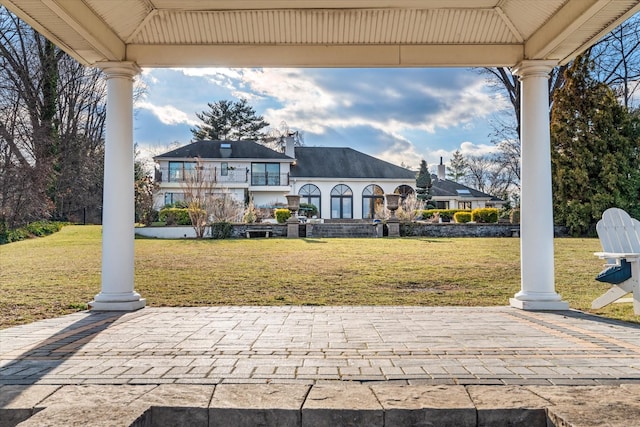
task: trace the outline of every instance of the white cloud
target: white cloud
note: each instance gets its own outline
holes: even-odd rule
[[[497,152],[499,148],[495,145],[481,144],[476,144],[466,141],[468,142],[463,142],[460,146],[460,151],[463,156],[477,156],[493,154]]]
[[[381,159],[399,166],[403,165],[413,169],[417,168],[422,157],[418,152],[415,146],[411,141],[404,139],[397,139],[388,146],[388,148],[376,154],[375,157]]]
[[[147,110],[157,117],[160,122],[167,125],[183,124],[194,125],[200,123],[195,118],[191,117],[186,113],[171,105],[158,106],[146,101],[140,101],[135,103],[135,108],[138,108]]]
[[[423,158],[431,165],[437,164],[441,155],[447,163],[458,145],[464,154],[491,152],[496,147],[477,143],[486,140],[488,117],[508,107],[507,102],[488,89],[482,77],[466,70],[365,69],[361,70],[335,69],[274,69],[189,68],[185,69],[159,69],[144,73],[150,84],[147,97],[135,106],[150,112],[164,125],[190,125],[199,124],[194,112],[206,110],[206,102],[214,102],[219,99],[244,98],[276,129],[284,121],[290,129],[302,131],[308,137],[307,144],[345,144],[395,163],[414,164]],[[157,140],[157,136],[145,139],[142,130],[140,140]],[[188,128],[186,128],[185,138],[190,138]]]

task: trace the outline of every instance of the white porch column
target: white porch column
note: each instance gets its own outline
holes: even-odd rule
[[[104,175],[102,237],[102,280],[101,291],[89,305],[92,310],[119,311],[131,311],[144,307],[146,302],[134,289],[134,161],[133,138],[133,77],[140,72],[139,66],[131,62],[111,62],[100,64],[107,77],[107,106]]]
[[[521,289],[510,301],[511,306],[526,310],[568,310],[568,306],[555,291],[554,265],[554,234],[551,176],[549,106],[548,85],[549,73],[557,63],[553,61],[523,61],[515,67],[514,72],[521,80],[521,219],[520,223],[521,249]]]

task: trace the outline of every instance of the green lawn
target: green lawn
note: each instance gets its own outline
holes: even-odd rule
[[[519,254],[519,238],[285,239],[269,239],[209,240],[171,240],[137,239],[135,243],[136,288],[151,306],[252,305],[436,305],[479,306],[508,304],[508,298],[520,289]],[[99,226],[68,226],[52,236],[0,246],[0,328],[64,314],[83,309],[100,289],[101,242]],[[556,239],[556,288],[574,309],[588,310],[592,300],[608,287],[593,280],[603,263],[591,254],[601,248],[597,239],[566,239]],[[618,319],[639,321],[630,304],[615,304],[595,313]]]

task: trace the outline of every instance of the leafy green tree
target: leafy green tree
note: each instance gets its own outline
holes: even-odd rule
[[[260,116],[256,115],[254,108],[249,105],[246,99],[241,100],[236,102],[225,100],[221,100],[214,103],[208,103],[209,110],[201,113],[196,113],[196,116],[204,123],[191,129],[191,131],[195,140],[205,139],[212,140],[247,140],[260,141],[267,135],[261,130],[270,125]]]
[[[420,167],[416,180],[416,187],[417,199],[423,202],[427,203],[431,198],[430,190],[432,186],[432,182],[431,175],[428,169],[428,166],[425,160],[421,160]]]
[[[453,154],[449,167],[447,171],[447,177],[455,182],[460,182],[460,180],[466,176],[467,172],[468,164],[459,150],[456,150]]]
[[[631,113],[618,102],[614,93],[608,86],[593,79],[590,72],[590,63],[586,57],[578,57],[566,72],[566,84],[555,94],[551,122],[552,170],[555,222],[568,227],[573,235],[593,234],[596,223],[607,208],[618,207],[627,210],[632,216],[640,217],[640,119],[637,113]]]

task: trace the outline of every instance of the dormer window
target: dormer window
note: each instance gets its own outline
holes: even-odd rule
[[[221,143],[220,146],[220,151],[221,157],[225,158],[229,158],[231,155],[232,151],[231,144],[229,143]]]

